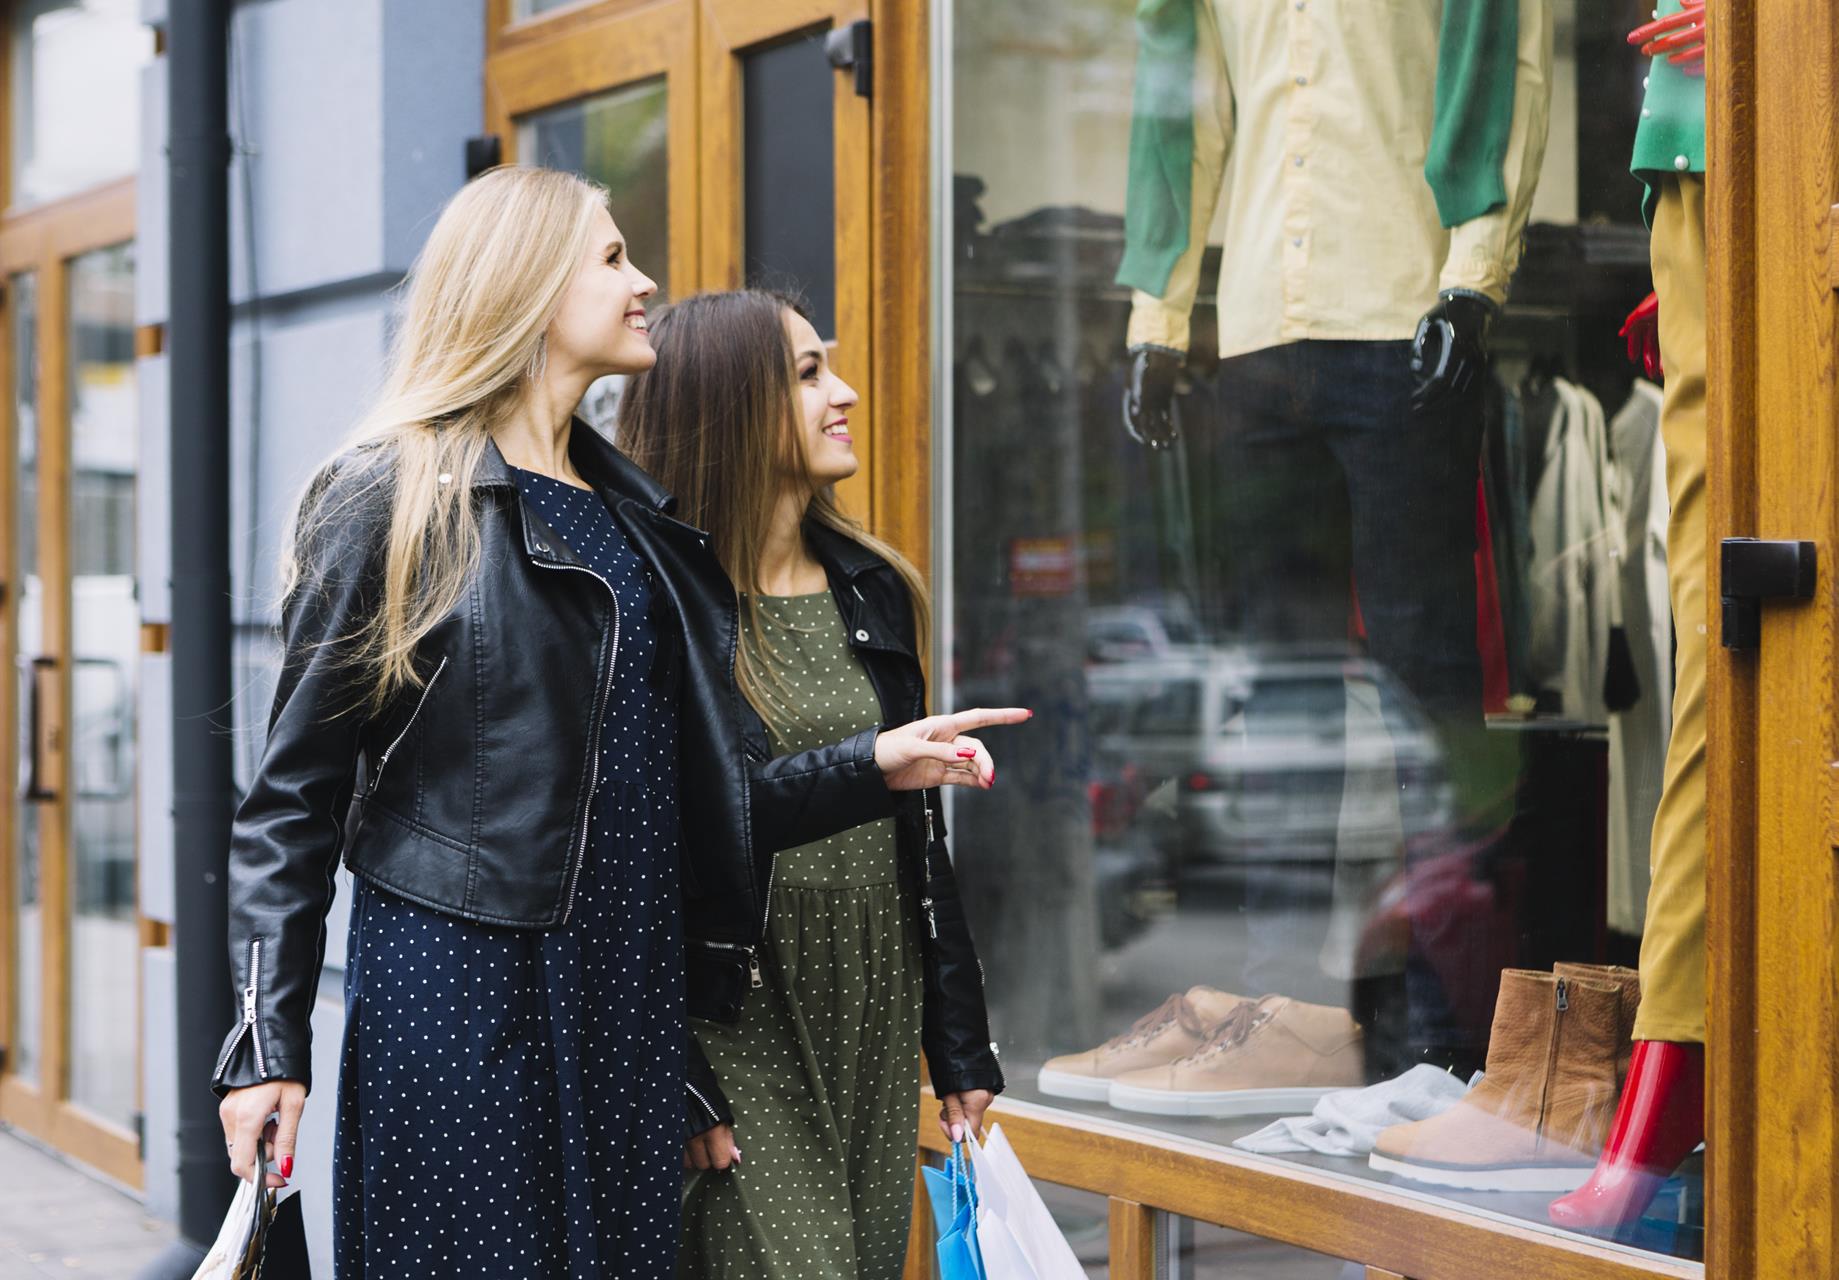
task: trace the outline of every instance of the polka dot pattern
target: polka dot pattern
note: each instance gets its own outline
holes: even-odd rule
[[[916,911],[900,894],[894,823],[885,819],[778,855],[763,961],[764,989],[750,992],[738,1027],[692,1023],[736,1115],[736,1143],[745,1154],[736,1171],[691,1175],[685,1197],[684,1242],[677,1276],[694,1280],[896,1280],[902,1273],[911,1209],[923,982]],[[803,721],[774,731],[774,748],[781,753],[813,748],[848,737],[883,718],[873,685],[850,649],[834,599],[827,593],[760,600],[777,669]]]
[[[352,913],[335,1159],[335,1274],[338,1280],[392,1280],[406,1276],[491,1277],[495,1280],[619,1280],[670,1275],[679,1232],[684,1035],[675,709],[669,692],[649,679],[658,641],[650,626],[646,570],[596,494],[532,473],[516,471],[521,494],[582,561],[616,590],[620,608],[620,642],[600,746],[600,770],[572,912],[566,923],[548,932],[491,927],[434,912],[359,880]],[[580,574],[567,574],[569,588],[599,594],[607,589]]]

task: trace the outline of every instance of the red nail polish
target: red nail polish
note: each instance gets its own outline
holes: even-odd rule
[[[280,1162],[280,1173],[285,1178],[291,1178],[293,1163],[293,1155],[283,1156]]]
[[[976,752],[973,750],[960,750],[957,754],[960,759],[971,759],[975,758]]]

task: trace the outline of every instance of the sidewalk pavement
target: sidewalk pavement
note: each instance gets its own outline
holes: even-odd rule
[[[40,1280],[45,1277],[128,1280],[159,1254],[176,1234],[170,1225],[148,1217],[138,1200],[0,1127],[0,1280]]]

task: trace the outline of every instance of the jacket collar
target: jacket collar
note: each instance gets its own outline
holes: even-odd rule
[[[674,511],[677,501],[658,482],[623,455],[595,429],[577,417],[572,420],[569,448],[570,459],[585,478],[611,499],[634,501],[649,509],[668,515]],[[515,487],[510,467],[495,442],[489,440],[474,479],[474,487]]]
[[[803,524],[803,532],[808,545],[829,574],[837,575],[852,581],[861,574],[889,567],[883,559],[853,539],[812,519],[806,519]]]

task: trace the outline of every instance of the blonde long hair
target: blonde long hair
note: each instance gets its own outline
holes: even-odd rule
[[[770,725],[799,721],[774,663],[771,641],[761,624],[759,568],[775,509],[777,479],[802,464],[797,436],[798,382],[793,348],[783,323],[786,310],[803,313],[795,300],[760,289],[699,294],[672,305],[649,326],[659,362],[629,385],[620,403],[617,442],[623,451],[677,498],[679,517],[709,532],[717,557],[738,591],[752,644],[737,645],[735,678],[743,694]],[[923,579],[907,559],[842,510],[830,486],[814,493],[806,518],[848,537],[888,562],[902,578],[912,601],[917,638],[929,634],[929,599]]]
[[[524,165],[491,170],[465,186],[448,202],[403,284],[404,304],[379,397],[301,498],[281,560],[282,595],[315,587],[307,548],[349,517],[362,485],[328,485],[335,464],[353,449],[374,450],[377,482],[390,490],[380,603],[353,634],[332,638],[350,665],[362,708],[374,715],[403,689],[422,685],[413,661],[418,643],[457,605],[479,560],[481,535],[470,489],[493,433],[526,394],[546,355],[544,334],[588,249],[595,211],[609,203],[607,190],[573,174]]]

